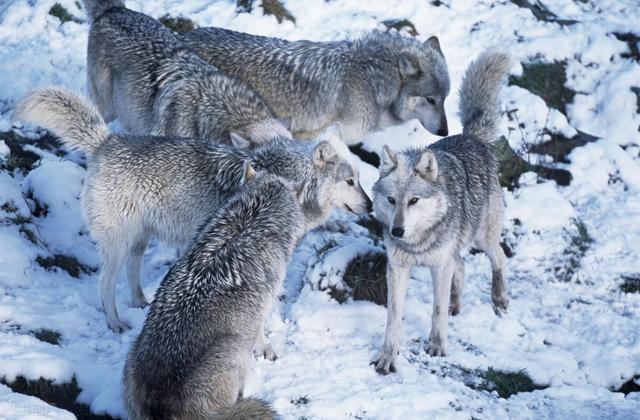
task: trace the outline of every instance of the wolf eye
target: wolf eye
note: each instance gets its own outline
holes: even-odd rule
[[[426,97],[427,102],[432,105],[435,105],[435,99],[431,97]]]
[[[354,186],[355,184],[353,179],[351,178],[350,178],[346,180],[347,184],[350,186]]]
[[[417,197],[413,197],[408,201],[408,205],[413,205],[417,203],[419,199]]]
[[[396,201],[394,197],[388,196],[387,199],[390,204],[395,205]]]

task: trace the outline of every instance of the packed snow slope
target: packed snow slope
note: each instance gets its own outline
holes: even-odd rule
[[[251,13],[237,13],[233,1],[187,0],[127,1],[129,7],[155,17],[184,15],[200,26],[214,26],[289,39],[335,40],[373,29],[386,29],[382,21],[405,18],[414,24],[420,40],[437,34],[449,64],[454,93],[466,66],[486,47],[508,50],[519,63],[560,63],[566,77],[560,87],[572,92],[567,103],[550,108],[543,92],[511,85],[503,91],[504,114],[502,133],[527,160],[569,170],[574,180],[566,187],[528,173],[521,176],[519,187],[505,193],[504,241],[514,254],[509,260],[510,309],[500,318],[490,308],[490,266],[484,254],[466,255],[467,278],[461,314],[449,320],[449,356],[435,359],[425,353],[433,301],[431,279],[427,269],[413,269],[407,300],[398,372],[382,377],[369,365],[382,345],[387,309],[371,302],[349,299],[341,304],[331,297],[336,290],[347,290],[342,277],[350,259],[383,250],[379,240],[347,214],[336,214],[327,227],[310,233],[300,245],[289,268],[283,293],[270,316],[267,329],[279,360],[254,362],[245,393],[267,399],[286,419],[563,418],[640,418],[640,392],[614,392],[622,386],[637,391],[640,374],[640,246],[640,70],[638,48],[640,9],[635,0],[558,0],[533,9],[517,6],[540,2],[480,1],[421,1],[295,0],[284,3],[296,20],[279,22],[256,5]],[[29,380],[50,379],[55,385],[75,380],[82,391],[77,398],[94,413],[125,417],[121,393],[121,374],[127,350],[139,331],[147,310],[129,308],[124,274],[116,294],[120,313],[135,329],[121,335],[108,330],[97,296],[98,255],[84,223],[78,199],[86,170],[82,154],[62,151],[42,131],[11,121],[16,101],[33,88],[55,83],[85,93],[85,52],[88,28],[85,15],[74,0],[57,0],[76,19],[63,23],[49,13],[55,0],[5,0],[0,3],[0,133],[0,244],[0,377],[11,385],[19,375]],[[73,415],[0,386],[0,418],[69,418]],[[364,148],[376,151],[385,143],[395,149],[436,140],[414,121],[366,138]],[[176,256],[175,248],[154,242],[144,257],[143,286],[149,299]],[[525,152],[555,134],[571,139],[579,130],[598,137],[557,162],[550,156]],[[486,382],[487,372],[520,372],[539,388],[504,398]],[[452,134],[460,131],[455,92],[446,102]],[[360,175],[367,190],[377,180],[377,169],[362,162]],[[511,75],[527,77],[527,67],[516,63]],[[43,329],[59,333],[59,339],[42,341]],[[33,140],[21,146],[10,140],[19,134]]]

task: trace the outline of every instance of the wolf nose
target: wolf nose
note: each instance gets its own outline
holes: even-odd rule
[[[448,134],[448,128],[446,127],[442,127],[438,129],[437,134],[437,135],[442,136],[447,136]]]
[[[392,236],[398,238],[402,238],[404,234],[404,229],[400,227],[393,227],[391,231]]]

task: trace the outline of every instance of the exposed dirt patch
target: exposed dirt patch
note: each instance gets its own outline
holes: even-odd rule
[[[261,5],[264,15],[272,15],[277,19],[278,23],[282,23],[286,20],[288,20],[295,24],[296,20],[294,16],[289,12],[281,1],[277,0],[262,0]]]
[[[170,29],[176,33],[185,33],[194,30],[197,26],[191,19],[181,16],[173,17],[167,14],[158,19],[164,26]]]
[[[572,25],[579,22],[575,20],[566,19],[562,19],[547,9],[540,1],[516,0],[510,0],[511,2],[519,7],[528,9],[531,11],[535,18],[541,21],[556,23],[562,26]]]
[[[22,376],[18,376],[15,381],[9,382],[2,378],[0,383],[5,384],[15,392],[36,397],[56,407],[70,411],[80,420],[108,420],[113,418],[106,415],[95,415],[90,412],[89,406],[75,402],[81,391],[74,376],[70,383],[55,383],[51,380],[47,380],[42,378],[36,381],[28,380]]]
[[[33,332],[35,337],[39,340],[54,345],[59,345],[59,341],[61,337],[60,333],[56,331],[44,328]]]
[[[412,22],[405,18],[406,19],[391,19],[383,21],[382,20],[382,24],[387,28],[386,31],[388,32],[392,30],[395,30],[400,33],[404,30],[406,30],[408,34],[414,37],[420,35],[415,26]]]
[[[640,36],[636,34],[632,33],[622,33],[616,32],[612,34],[619,40],[626,43],[628,47],[629,51],[628,53],[622,53],[621,57],[635,60],[636,62],[640,62],[640,51],[639,47],[640,43]]]
[[[533,172],[543,178],[555,180],[558,185],[565,186],[571,184],[572,176],[568,170],[547,167],[542,165],[530,163],[512,149],[505,137],[501,137],[494,145],[499,164],[499,176],[500,184],[510,190],[513,190],[519,187],[519,179],[522,174],[526,172]]]
[[[62,254],[56,254],[46,257],[42,256],[38,256],[35,261],[42,267],[53,272],[56,268],[66,271],[71,276],[75,278],[79,278],[81,273],[90,274],[98,271],[95,269],[80,263],[75,257]]]
[[[620,290],[625,293],[640,293],[640,273],[634,273],[632,274],[627,274],[621,275],[622,282],[620,285]]]
[[[78,23],[83,23],[84,21],[74,16],[63,6],[56,2],[49,11],[49,14],[53,16],[58,18],[61,22],[61,24],[71,21]]]
[[[555,61],[550,63],[533,61],[535,62],[523,63],[523,75],[518,77],[512,76],[509,79],[509,84],[518,86],[525,89],[542,98],[548,106],[566,114],[566,105],[572,103],[576,92],[566,87],[566,62],[562,61]]]

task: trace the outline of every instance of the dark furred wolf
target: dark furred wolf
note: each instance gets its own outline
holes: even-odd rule
[[[343,140],[349,144],[357,143],[367,133],[417,118],[429,132],[443,136],[448,134],[444,103],[450,88],[448,69],[437,38],[432,37],[423,42],[410,38],[374,31],[357,39],[331,42],[289,41],[211,27],[198,29],[179,36],[184,44],[199,54],[203,59],[231,76],[241,79],[261,95],[273,111],[280,117],[292,117],[292,131],[295,136],[311,138],[330,124],[337,122],[342,126]]]
[[[508,304],[505,274],[505,256],[500,245],[500,238],[503,216],[503,195],[498,179],[497,163],[492,144],[497,136],[497,123],[500,117],[498,94],[509,68],[510,60],[505,54],[485,52],[467,70],[460,92],[460,111],[463,127],[463,134],[443,139],[427,147],[410,149],[397,153],[384,146],[380,168],[380,177],[374,187],[374,208],[376,215],[385,227],[384,234],[388,257],[387,280],[389,294],[387,325],[384,345],[375,363],[378,371],[385,374],[395,370],[395,362],[399,349],[404,302],[411,268],[416,265],[428,266],[431,270],[434,294],[432,325],[427,351],[434,356],[446,356],[448,314],[458,314],[464,279],[464,263],[459,253],[472,244],[486,253],[490,260],[493,273],[492,288],[492,300],[496,311],[505,310]]]
[[[90,23],[87,57],[87,78],[89,94],[107,122],[118,119],[126,130],[134,134],[149,135],[162,135],[232,141],[232,136],[237,135],[254,143],[262,143],[277,137],[292,137],[286,125],[290,122],[277,119],[262,98],[243,82],[227,76],[183,46],[169,29],[152,17],[126,9],[123,0],[83,0]]]
[[[236,419],[271,419],[277,416],[266,403],[256,399],[242,400],[244,382],[253,359],[252,350],[267,312],[282,282],[294,248],[305,232],[306,223],[297,192],[287,181],[270,174],[255,174],[250,165],[245,164],[244,188],[207,223],[191,248],[171,269],[159,287],[140,335],[132,346],[125,367],[124,379],[126,404],[130,419],[182,419],[189,420],[215,418]]]

